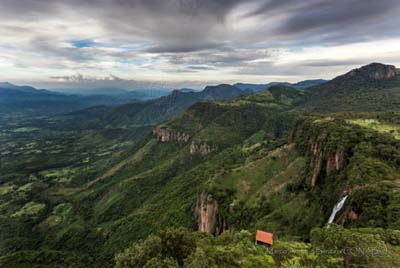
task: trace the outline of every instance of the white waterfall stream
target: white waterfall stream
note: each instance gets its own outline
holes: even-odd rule
[[[329,218],[328,223],[328,224],[333,223],[334,220],[336,215],[343,207],[348,196],[347,194],[346,196],[342,197],[337,204],[333,207],[332,212]]]

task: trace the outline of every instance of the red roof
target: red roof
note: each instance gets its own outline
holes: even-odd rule
[[[271,233],[266,232],[258,230],[256,234],[256,241],[262,242],[267,244],[272,245],[273,243],[273,234]]]

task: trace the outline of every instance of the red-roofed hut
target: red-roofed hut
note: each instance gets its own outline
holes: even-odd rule
[[[258,230],[256,233],[256,243],[257,245],[261,245],[267,247],[268,247],[272,246],[273,242],[273,234],[271,233],[266,232]]]

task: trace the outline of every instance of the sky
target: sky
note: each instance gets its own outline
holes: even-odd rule
[[[49,88],[120,87],[135,89],[156,88],[201,87],[208,84],[241,82],[264,83],[275,81],[296,81],[319,78],[330,79],[351,69],[373,62],[379,62],[400,66],[400,0],[228,0],[0,0],[0,80]]]

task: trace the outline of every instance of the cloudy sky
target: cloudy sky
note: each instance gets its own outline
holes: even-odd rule
[[[171,87],[188,86],[199,87],[206,84],[222,82],[243,82],[264,83],[272,81],[296,81],[313,78],[331,78],[352,68],[372,62],[381,62],[400,65],[400,1],[395,0],[177,0],[0,0],[0,80],[51,87],[121,85],[128,87]]]

